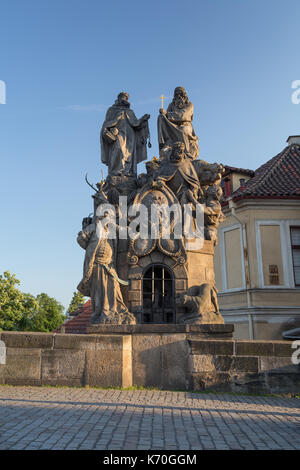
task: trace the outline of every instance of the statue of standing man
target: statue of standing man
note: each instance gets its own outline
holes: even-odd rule
[[[192,123],[193,117],[193,105],[189,100],[186,92],[183,87],[177,87],[174,91],[174,96],[172,101],[169,105],[167,111],[161,108],[158,118],[158,136],[160,153],[161,157],[168,156],[171,152],[172,147],[175,142],[184,142],[186,154],[192,160],[196,159],[199,153],[198,138],[194,131]]]
[[[113,105],[108,110],[100,133],[101,149],[101,161],[108,166],[108,175],[137,175],[137,163],[147,159],[147,150],[146,146],[149,135],[148,120],[151,116],[146,114],[139,119],[135,116],[134,111],[130,109],[129,94],[125,92],[121,92]]]

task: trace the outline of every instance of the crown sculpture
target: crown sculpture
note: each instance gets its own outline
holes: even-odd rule
[[[157,119],[160,157],[146,162],[147,173],[137,174],[137,164],[147,159],[147,143],[151,148],[148,122],[150,115],[146,114],[138,119],[130,106],[128,93],[121,92],[114,103],[108,110],[100,132],[101,160],[108,168],[108,176],[94,187],[94,215],[83,219],[82,228],[76,240],[85,251],[83,278],[77,288],[82,294],[91,298],[93,309],[91,324],[181,323],[202,324],[225,323],[219,311],[213,264],[214,247],[217,242],[217,228],[223,217],[220,201],[222,196],[221,179],[225,168],[220,164],[211,164],[198,158],[199,152],[198,138],[193,127],[193,107],[184,88],[176,87],[172,101],[166,110],[161,108]]]

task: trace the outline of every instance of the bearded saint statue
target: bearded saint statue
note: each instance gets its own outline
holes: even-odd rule
[[[158,138],[159,142],[160,156],[163,157],[170,155],[172,145],[176,142],[183,142],[185,146],[186,156],[193,160],[196,159],[199,153],[198,138],[195,133],[192,125],[193,115],[193,105],[189,100],[186,92],[183,87],[177,87],[174,91],[173,101],[168,106],[167,111],[161,108],[158,118]]]
[[[157,174],[157,180],[158,182],[162,181],[170,188],[179,201],[181,205],[189,203],[197,204],[203,195],[203,192],[201,188],[197,174],[191,161],[186,155],[184,143],[180,142],[175,142],[171,148],[171,154],[167,157],[163,158]]]

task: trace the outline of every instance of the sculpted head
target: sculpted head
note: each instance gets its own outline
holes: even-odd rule
[[[123,106],[129,107],[130,105],[129,100],[128,102],[129,96],[130,95],[126,92],[123,91],[119,93],[116,102],[116,104]]]
[[[175,142],[172,147],[172,154],[171,152],[170,160],[177,163],[184,160],[185,158],[185,146],[183,142]]]
[[[176,87],[174,91],[174,96],[173,101],[177,107],[181,108],[189,101],[188,98],[186,91],[183,87]]]
[[[184,293],[180,293],[182,294],[176,294],[175,301],[176,299],[176,304],[187,307],[193,307],[193,303],[192,298]]]

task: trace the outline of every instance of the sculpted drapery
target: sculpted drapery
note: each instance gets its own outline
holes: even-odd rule
[[[199,198],[202,196],[202,191],[197,174],[191,161],[186,155],[184,145],[182,142],[176,142],[172,146],[170,156],[163,159],[157,174],[158,180],[163,180],[173,192],[181,204],[192,202],[197,203]]]
[[[108,173],[111,175],[117,175],[121,174],[136,175],[137,171],[137,164],[147,159],[147,150],[146,145],[149,134],[148,121],[150,116],[146,114],[142,118],[138,119],[135,115],[134,111],[130,109],[130,104],[128,100],[129,95],[123,91],[119,95],[114,105],[108,109],[100,134],[101,148],[101,161],[108,166]]]
[[[108,238],[108,232],[107,228],[102,229],[100,236],[97,232],[96,223],[91,223],[79,233],[77,239],[79,245],[86,250],[83,277],[77,288],[83,295],[91,297],[93,310],[92,323],[104,323],[111,318],[115,318],[115,315],[119,315],[120,319],[125,315],[127,318],[129,314],[127,307],[124,303],[115,267],[116,241]]]
[[[187,156],[192,159],[196,159],[199,153],[198,138],[195,133],[192,125],[193,115],[193,104],[188,99],[185,89],[181,87],[175,88],[173,101],[169,105],[167,111],[160,109],[160,113],[158,117],[158,137],[160,150],[162,157],[170,148],[176,142],[184,142]]]

